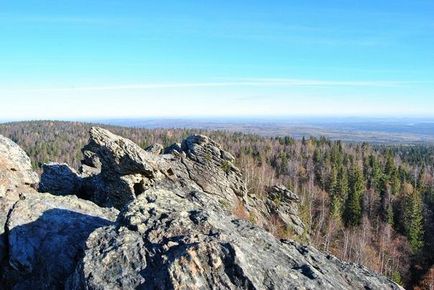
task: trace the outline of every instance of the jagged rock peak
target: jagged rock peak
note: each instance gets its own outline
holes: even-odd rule
[[[271,199],[277,200],[280,202],[284,202],[288,203],[293,202],[297,203],[301,202],[299,196],[295,193],[287,189],[285,186],[281,185],[275,185],[268,188],[267,191]]]
[[[74,170],[63,164],[48,164],[43,167],[42,181],[40,187],[41,191],[48,192],[60,195],[75,194],[83,198],[91,200],[101,206],[121,209],[148,189],[159,187],[177,189],[185,195],[194,190],[213,195],[230,205],[234,203],[238,197],[244,197],[247,191],[240,170],[233,165],[235,158],[229,153],[223,150],[220,145],[205,136],[199,135],[194,135],[187,138],[179,145],[175,144],[164,150],[160,144],[153,145],[144,150],[130,140],[116,135],[104,129],[95,127],[90,130],[89,143],[82,149],[84,157],[78,176]]]
[[[163,145],[159,144],[154,144],[152,145],[151,145],[146,148],[145,147],[145,151],[152,153],[156,155],[159,155],[163,153],[164,152],[164,148]]]
[[[184,152],[186,152],[189,157],[193,159],[203,156],[205,154],[211,154],[204,157],[208,158],[212,157],[216,160],[222,160],[231,162],[235,162],[235,158],[228,152],[224,151],[221,147],[221,145],[216,142],[208,137],[203,135],[192,135],[187,138],[182,142],[181,147]]]
[[[90,137],[89,142],[82,150],[85,156],[89,156],[89,153],[97,155],[101,163],[101,168],[103,173],[111,174],[126,175],[139,173],[153,178],[155,169],[152,163],[152,158],[149,153],[144,150],[139,146],[130,140],[116,135],[102,128],[96,127],[92,127],[90,131]],[[95,165],[94,163],[86,165]]]

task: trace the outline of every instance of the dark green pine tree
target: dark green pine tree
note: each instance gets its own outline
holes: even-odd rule
[[[390,176],[391,193],[395,196],[399,194],[401,187],[401,181],[399,173],[399,171],[396,167],[395,169]]]
[[[423,222],[424,224],[423,215],[423,205],[421,196],[417,190],[413,190],[413,192],[409,195],[406,198],[404,206],[404,225],[407,237],[409,241],[410,245],[414,252],[419,252],[422,248],[424,244],[424,239]]]
[[[389,149],[386,154],[386,161],[385,168],[384,172],[387,177],[391,178],[396,168],[395,162],[392,150]]]
[[[350,180],[349,185],[349,190],[347,199],[346,199],[343,217],[344,222],[347,227],[360,225],[362,218],[362,199],[364,188],[363,175],[360,169],[357,165],[353,165],[351,172]]]
[[[383,173],[378,160],[374,155],[370,155],[369,157],[370,175],[368,179],[369,184],[369,188],[374,190],[376,191],[380,190]]]
[[[333,206],[334,206],[335,210],[334,210],[336,214],[342,215],[342,213],[343,201],[347,198],[349,189],[348,186],[348,175],[347,170],[345,167],[341,166],[338,171],[337,176],[337,182],[336,187],[335,198]]]
[[[381,179],[379,189],[380,187],[380,215],[383,221],[388,223],[389,224],[393,225],[394,221],[393,214],[393,209],[391,201],[391,187],[389,184],[389,182],[385,176],[384,175]]]
[[[416,187],[419,192],[424,193],[425,193],[426,190],[425,186],[426,188],[424,177],[425,179],[425,175],[426,169],[424,164],[421,169],[420,168],[419,173],[417,177],[417,182]]]
[[[330,179],[328,185],[328,191],[330,195],[330,215],[334,218],[339,218],[341,214],[341,200],[339,191],[338,174],[338,173],[335,166],[332,166],[332,169],[330,175]]]

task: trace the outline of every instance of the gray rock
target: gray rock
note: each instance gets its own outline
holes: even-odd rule
[[[39,186],[39,191],[44,192],[49,192],[56,195],[75,195],[79,193],[81,185],[81,178],[74,169],[71,168],[66,164],[53,163],[43,164],[42,170],[43,169]]]
[[[102,164],[101,161],[97,155],[93,152],[81,149],[84,157],[82,161],[80,162],[82,163],[79,169],[79,173],[84,177],[88,177],[97,175],[101,173]]]
[[[89,235],[97,228],[110,225],[116,218],[118,212],[113,209],[103,209],[88,201],[81,200],[74,196],[64,197],[42,194],[36,194],[24,195],[14,206],[9,214],[6,227],[8,246],[8,264],[5,268],[5,275],[8,287],[15,289],[62,289],[66,279],[74,270],[82,255],[85,243]]]
[[[5,237],[5,226],[8,214],[13,206],[20,198],[21,193],[26,192],[35,192],[33,188],[38,182],[38,178],[37,173],[33,172],[30,159],[24,151],[19,146],[9,139],[0,135],[0,263],[5,256],[7,245]]]
[[[224,198],[231,194],[242,198],[248,193],[240,170],[233,164],[234,158],[231,154],[223,150],[219,144],[205,136],[199,135],[194,135],[189,137],[182,142],[182,148],[188,158],[182,158],[181,161],[185,166],[191,179],[205,192],[209,192]]]
[[[118,212],[112,209],[103,209],[88,201],[81,200],[74,196],[66,197],[59,197],[48,194],[37,193],[34,188],[38,181],[37,174],[32,171],[30,159],[20,147],[8,139],[0,135],[0,289],[62,289],[64,282],[74,269],[83,252],[83,247],[89,234],[96,228],[109,225],[116,219]],[[65,176],[65,165],[56,166],[52,164],[48,170],[53,174],[51,181],[58,180],[57,184],[53,182],[48,184],[56,188],[65,188],[64,182],[69,181]]]
[[[298,207],[300,200],[299,196],[281,185],[279,186],[274,186],[268,189],[268,194],[267,199],[265,203],[266,209],[266,215],[271,216],[273,215],[277,217],[296,235],[300,237],[304,236],[309,237],[305,226],[301,220],[299,216]]]
[[[264,230],[245,221],[235,219],[224,212],[219,203],[212,199],[205,192],[196,192],[187,197],[182,197],[175,191],[159,190],[148,190],[132,203],[121,213],[117,225],[100,228],[92,233],[87,241],[85,255],[74,273],[67,282],[67,289],[401,289],[396,284],[359,266],[342,262],[331,256],[321,253],[313,248],[304,246],[292,241],[280,241]]]
[[[101,128],[92,128],[90,132],[90,137],[89,142],[82,150],[85,157],[79,170],[81,179],[80,191],[78,196],[91,200],[101,206],[121,208],[133,200],[151,184],[161,177],[157,163],[158,156],[144,150],[130,140],[117,136],[106,130]]]
[[[163,153],[164,149],[163,145],[159,144],[154,144],[150,146],[145,149],[145,151],[152,153],[156,155],[159,155]]]
[[[181,143],[176,143],[164,149],[163,153],[166,154],[178,154],[182,152]]]
[[[9,139],[4,137],[0,135],[0,165],[2,175],[0,180],[4,187],[8,187],[11,188],[15,186],[17,187],[21,185],[30,185],[37,184],[39,180],[37,175],[32,169],[30,158],[27,155],[18,145]]]
[[[226,203],[233,204],[237,197],[242,197],[246,195],[246,187],[243,181],[241,172],[233,165],[234,158],[230,153],[226,152],[216,143],[205,136],[196,135],[188,138],[179,146],[174,145],[163,151],[172,153],[161,155],[155,153],[161,153],[160,146],[156,145],[159,149],[151,153],[144,150],[129,140],[113,134],[101,128],[92,128],[90,133],[91,137],[88,144],[83,148],[84,158],[80,172],[81,182],[79,196],[93,201],[100,206],[122,208],[148,189],[161,187],[168,188],[181,188],[184,195],[193,190],[201,190],[213,195]]]
[[[382,276],[376,275],[359,266],[342,262],[337,259],[291,241],[280,241],[262,229],[244,221],[236,219],[227,212],[240,199],[249,200],[240,171],[233,164],[234,158],[216,143],[205,136],[195,135],[184,140],[180,148],[164,151],[173,153],[150,158],[155,177],[149,178],[134,170],[121,177],[131,179],[133,174],[137,180],[131,183],[125,181],[127,188],[145,176],[149,182],[141,187],[140,194],[131,195],[130,201],[119,217],[116,225],[100,228],[93,232],[87,241],[85,255],[67,282],[68,289],[270,289],[400,289],[397,285]],[[265,202],[254,201],[264,217],[276,215],[297,233],[303,235],[304,227],[297,215],[299,197],[282,186],[269,189],[269,195]]]
[[[155,169],[152,160],[151,153],[147,152],[134,143],[132,141],[113,134],[107,130],[101,128],[93,127],[90,131],[90,136],[89,143],[83,148],[84,156],[96,155],[101,163],[101,173],[110,176],[115,174],[120,176],[138,173],[140,173],[148,177],[154,177],[154,173]]]

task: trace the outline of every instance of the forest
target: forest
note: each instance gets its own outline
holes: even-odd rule
[[[260,197],[266,194],[265,187],[282,183],[301,197],[301,217],[309,229],[310,243],[315,247],[347,261],[359,263],[370,269],[388,276],[408,289],[429,289],[434,283],[434,254],[431,250],[434,244],[434,145],[373,145],[366,143],[348,143],[321,138],[307,137],[295,139],[288,136],[276,137],[262,137],[257,135],[219,131],[184,129],[149,129],[117,127],[104,125],[108,130],[132,140],[144,148],[156,142],[166,146],[180,141],[187,136],[196,133],[208,135],[236,156],[237,165],[242,171],[249,191]],[[18,143],[31,156],[33,168],[40,173],[42,164],[51,161],[68,163],[77,169],[82,158],[80,149],[88,141],[88,132],[92,124],[73,122],[34,121],[0,124],[0,133]],[[279,238],[291,239],[291,233],[284,231],[279,224],[270,224],[270,231]]]

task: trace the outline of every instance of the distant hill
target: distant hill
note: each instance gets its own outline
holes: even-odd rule
[[[116,125],[128,127],[149,128],[190,128],[212,130],[239,131],[240,132],[257,134],[263,136],[291,136],[298,139],[311,136],[316,137],[323,136],[333,140],[340,140],[348,142],[354,142],[416,144],[417,143],[434,143],[434,120],[428,119],[378,119],[356,118],[345,118],[335,119],[327,118],[305,119],[266,118],[260,119],[244,118],[246,119],[234,118],[221,119],[213,118],[206,118],[188,119],[184,118],[182,119],[122,119],[100,120],[97,122],[112,125]]]

